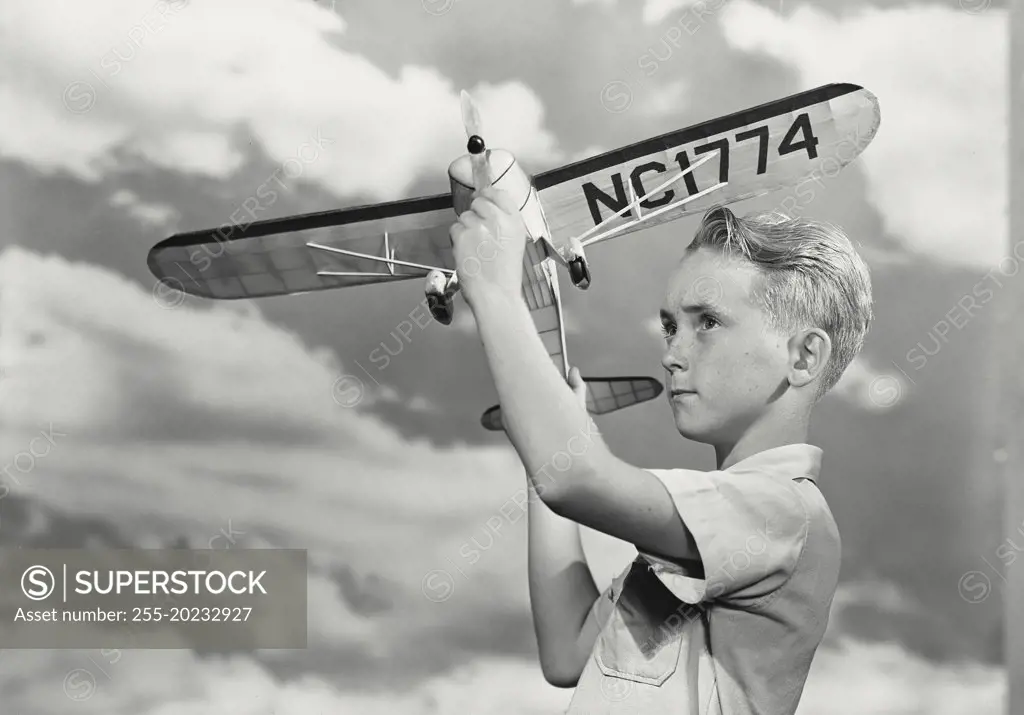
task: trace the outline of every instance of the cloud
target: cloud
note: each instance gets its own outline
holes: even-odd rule
[[[3,662],[9,678],[18,677],[20,687],[9,689],[9,707],[46,715],[68,712],[70,695],[91,697],[73,704],[84,714],[126,715],[143,711],[155,715],[211,715],[226,712],[296,715],[312,712],[356,712],[371,715],[432,715],[469,712],[485,715],[544,715],[565,711],[573,691],[553,688],[544,683],[536,666],[517,659],[485,658],[429,679],[411,689],[344,691],[319,678],[307,676],[280,682],[262,666],[240,657],[200,659],[186,652],[118,651],[101,656],[97,653],[26,651]],[[850,642],[837,649],[819,650],[797,713],[803,715],[825,712],[842,715],[884,712],[888,715],[915,715],[923,711],[937,715],[996,715],[1004,711],[1005,686],[999,674],[988,668],[942,668],[908,656],[896,646]],[[76,669],[78,677],[66,677]]]
[[[216,424],[224,414],[234,415],[250,440],[266,435],[326,434],[325,430],[346,429],[371,444],[398,444],[395,434],[369,418],[354,419],[355,412],[340,410],[332,391],[342,368],[327,350],[309,350],[295,335],[283,330],[268,330],[257,308],[249,303],[218,303],[208,310],[194,310],[178,304],[182,294],[161,295],[150,293],[112,272],[52,256],[44,258],[15,247],[0,253],[0,272],[2,324],[8,380],[0,410],[0,419],[12,426],[26,427],[55,422],[63,432],[120,439],[161,434],[168,440],[180,429],[196,436],[208,427],[208,439],[234,436],[230,429],[220,430]],[[177,415],[188,424],[174,422]]]
[[[865,713],[884,713],[888,715],[914,715],[925,712],[931,715],[961,715],[966,712],[981,715],[999,715],[1005,711],[1006,688],[1004,671],[987,666],[936,664],[910,654],[898,645],[890,643],[870,643],[844,638],[836,648],[819,648],[796,715],[813,715],[826,712],[832,715],[859,715]]]
[[[860,355],[853,360],[829,394],[839,398],[853,406],[874,413],[888,412],[906,399],[910,393],[910,386],[905,378],[895,372],[875,368],[865,356]]]
[[[162,304],[147,291],[108,270],[12,248],[0,253],[0,357],[9,375],[0,385],[0,438],[5,536],[10,538],[14,498],[47,506],[25,513],[19,540],[53,531],[57,513],[102,520],[116,513],[117,528],[128,545],[212,532],[229,522],[263,544],[308,549],[317,568],[336,577],[310,581],[310,609],[325,614],[315,634],[320,645],[363,652],[367,664],[377,657],[399,658],[415,642],[419,661],[405,664],[407,679],[456,663],[482,651],[523,652],[530,644],[512,633],[529,633],[526,594],[519,586],[525,576],[525,482],[519,461],[509,446],[444,448],[406,440],[367,410],[376,402],[407,401],[413,409],[435,410],[428,401],[365,384],[365,402],[345,408],[335,400],[334,381],[346,368],[332,352],[306,344],[294,334],[269,323],[252,305],[217,304],[207,309]],[[368,622],[337,604],[342,594],[358,608],[374,580],[386,579],[391,607],[376,609]],[[442,570],[454,580],[443,599],[426,592],[425,576]],[[57,546],[83,543],[76,530],[61,529]],[[511,625],[481,635],[477,622]],[[438,629],[450,634],[449,641],[436,641]]]
[[[202,715],[227,712],[296,715],[311,712],[346,712],[388,715],[431,715],[471,712],[487,715],[539,715],[565,711],[573,691],[550,687],[543,681],[537,664],[520,658],[485,656],[422,680],[413,687],[400,688],[390,684],[366,684],[360,688],[339,686],[328,677],[308,674],[281,679],[272,668],[244,656],[201,657],[186,651],[25,651],[4,657],[0,684],[4,684],[8,708],[46,715],[68,712],[70,698],[83,714],[127,715],[144,712],[160,715]],[[995,715],[1005,711],[1006,681],[999,669],[968,665],[938,665],[916,657],[894,644],[872,644],[837,635],[834,643],[818,649],[797,714],[808,715],[824,712],[841,715],[884,712],[888,715],[915,715],[924,711],[938,715]]]
[[[606,152],[610,150],[604,146],[596,145],[590,145],[576,152],[567,158],[567,163],[572,163],[594,157]]]
[[[642,321],[643,328],[645,332],[652,337],[659,340],[664,340],[663,327],[660,319],[656,316],[651,316]]]
[[[537,668],[518,659],[486,658],[431,678],[412,689],[341,690],[323,678],[308,675],[280,681],[271,671],[245,657],[201,659],[188,652],[114,651],[96,652],[63,651],[52,654],[33,650],[25,657],[4,659],[5,676],[18,678],[21,687],[6,689],[7,705],[15,711],[25,710],[41,715],[65,714],[72,706],[84,714],[130,715],[144,711],[152,715],[217,715],[227,713],[302,715],[313,712],[362,713],[369,715],[431,715],[470,712],[486,715],[543,715],[564,710],[572,693],[545,685]]]
[[[715,4],[702,0],[644,0],[643,15],[643,21],[647,24],[657,24],[665,19],[676,10],[684,10],[697,5],[707,6]],[[616,5],[617,0],[573,0],[573,5],[602,5],[609,7]]]
[[[617,0],[572,0],[572,4],[577,6],[590,5],[602,5],[606,7],[612,7],[616,4]]]
[[[211,519],[226,506],[252,514],[250,521],[288,527],[287,533],[308,534],[336,529],[329,510],[365,509],[358,521],[371,529],[370,503],[395,515],[434,513],[443,523],[486,513],[485,506],[505,488],[500,481],[479,482],[478,473],[509,474],[508,494],[518,485],[517,462],[508,447],[455,452],[408,441],[356,404],[349,409],[338,404],[333,386],[346,368],[331,351],[307,345],[292,333],[268,323],[252,305],[219,303],[208,309],[161,305],[149,292],[107,270],[13,248],[0,253],[0,330],[6,374],[0,407],[5,455],[13,455],[50,424],[60,433],[46,468],[68,473],[56,479],[72,479],[76,461],[82,473],[93,470],[106,476],[83,495],[70,482],[47,495],[73,509],[100,510],[113,499],[130,508],[192,515],[191,507]],[[266,491],[302,497],[327,509],[322,522],[264,501]],[[441,499],[436,490],[443,474],[445,486],[462,491],[462,500]],[[400,399],[366,382],[366,401]],[[394,494],[383,492],[379,479],[408,482]],[[150,504],[154,493],[163,494],[159,507]],[[195,501],[196,490],[207,496]],[[417,464],[417,477],[408,471]]]
[[[655,24],[660,22],[667,18],[670,14],[678,10],[685,10],[699,4],[706,7],[715,4],[700,0],[646,0],[643,15],[644,22],[648,24]]]
[[[813,715],[826,712],[835,715],[854,715],[860,713],[885,713],[889,715],[911,715],[923,712],[939,715],[960,715],[967,712],[988,715],[998,715],[1003,712],[1006,693],[1005,671],[1000,668],[969,663],[938,663],[914,654],[898,642],[868,642],[853,635],[846,614],[860,606],[870,606],[878,612],[902,619],[922,614],[922,607],[893,584],[886,582],[852,582],[840,585],[834,599],[826,637],[814,660],[798,710],[796,715]]]
[[[391,74],[361,55],[339,48],[336,39],[347,31],[344,20],[331,9],[308,2],[273,0],[255,5],[237,0],[216,0],[200,3],[183,0],[109,0],[64,8],[58,23],[46,9],[30,0],[11,0],[0,9],[0,26],[6,39],[0,51],[0,66],[19,68],[0,75],[0,101],[19,110],[0,119],[0,154],[48,171],[66,171],[93,181],[141,161],[171,170],[223,178],[240,168],[248,149],[237,129],[246,127],[273,161],[279,162],[289,178],[314,181],[340,196],[360,195],[380,200],[399,198],[423,175],[441,170],[465,149],[457,86],[432,67],[406,65]],[[514,151],[522,159],[547,164],[562,158],[551,133],[544,129],[544,109],[536,94],[519,81],[471,87],[480,107],[489,139]]]
[[[172,207],[161,204],[143,201],[133,192],[127,189],[121,189],[114,193],[110,200],[111,206],[124,209],[139,222],[149,227],[164,228],[178,218],[178,212]]]
[[[886,230],[904,240],[912,249],[936,260],[976,267],[992,267],[1005,252],[1008,231],[1006,178],[1008,137],[1007,98],[1007,13],[999,8],[972,15],[953,8],[919,5],[886,9],[865,7],[838,17],[805,5],[785,17],[748,0],[733,0],[722,11],[721,23],[727,41],[736,49],[767,54],[795,68],[802,88],[843,81],[860,84],[877,95],[883,116],[879,134],[857,162],[868,178],[868,198],[882,214]],[[907,44],[907,36],[928,39]]]
[[[638,103],[637,108],[643,114],[648,116],[677,115],[681,107],[687,106],[691,97],[689,82],[685,80],[676,80],[668,83],[654,92],[647,93]]]

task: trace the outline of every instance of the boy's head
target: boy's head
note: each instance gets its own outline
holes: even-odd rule
[[[711,443],[736,441],[756,422],[768,419],[792,419],[805,416],[816,401],[834,386],[862,346],[872,316],[870,272],[844,233],[839,228],[805,219],[769,214],[740,218],[724,207],[707,212],[670,283],[661,316],[667,344],[662,363],[668,371],[668,390],[678,430],[688,438]]]

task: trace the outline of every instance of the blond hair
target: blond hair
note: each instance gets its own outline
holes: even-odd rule
[[[792,218],[777,212],[756,215],[740,218],[727,208],[719,207],[706,212],[687,253],[691,253],[704,246],[732,255],[741,256],[757,266],[764,279],[758,287],[759,298],[773,328],[781,332],[816,327],[829,334],[832,345],[832,355],[822,374],[817,396],[821,397],[837,383],[845,370],[862,348],[873,315],[871,282],[868,268],[844,232],[836,226],[803,218]]]

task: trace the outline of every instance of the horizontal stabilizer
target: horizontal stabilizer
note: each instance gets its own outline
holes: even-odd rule
[[[663,391],[663,386],[657,379],[645,377],[590,378],[583,378],[587,385],[587,409],[592,414],[604,414],[657,398]],[[494,405],[481,416],[481,424],[490,431],[503,431],[504,429],[500,405]]]

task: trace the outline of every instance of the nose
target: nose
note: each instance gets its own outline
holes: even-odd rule
[[[683,355],[679,340],[674,340],[667,345],[662,357],[661,362],[665,370],[671,373],[679,371],[684,371],[688,369],[688,359]]]

